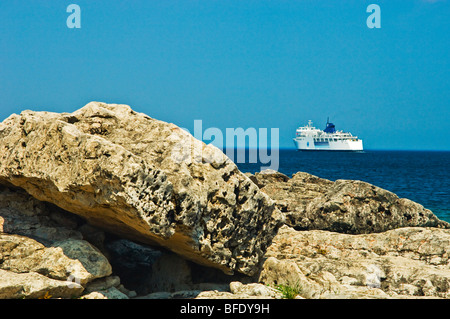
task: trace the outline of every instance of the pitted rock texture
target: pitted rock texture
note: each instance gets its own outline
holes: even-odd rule
[[[206,145],[175,125],[153,119],[144,114],[133,111],[129,106],[93,102],[72,113],[59,113],[24,111],[19,115],[13,114],[0,124],[0,182],[22,188],[38,200],[52,203],[63,209],[83,217],[91,224],[127,238],[151,244],[163,246],[184,257],[198,263],[218,268],[227,273],[236,271],[249,275],[254,275],[267,248],[283,222],[283,217],[272,200],[249,179],[218,149],[211,145]]]

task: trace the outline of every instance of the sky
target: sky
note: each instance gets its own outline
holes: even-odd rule
[[[75,0],[65,1],[37,0],[19,1],[0,1],[0,122],[11,114],[28,109],[39,111],[72,112],[92,101],[125,104],[156,119],[174,123],[193,132],[195,120],[202,120],[202,128],[217,127],[225,133],[226,128],[256,128],[279,128],[279,147],[292,148],[296,128],[312,120],[316,127],[324,129],[328,116],[338,130],[349,131],[363,139],[365,149],[406,150],[450,150],[450,0],[337,1],[333,0],[164,0],[102,1]],[[381,28],[369,28],[366,21],[371,13],[365,11],[372,2],[380,7]],[[80,8],[81,28],[69,28],[67,6],[77,4]]]

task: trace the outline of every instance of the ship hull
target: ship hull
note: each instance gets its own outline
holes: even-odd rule
[[[301,138],[294,138],[294,143],[297,149],[301,151],[363,151],[363,145],[362,140],[358,139],[352,140],[343,140],[323,142],[315,142],[312,137],[305,137]]]

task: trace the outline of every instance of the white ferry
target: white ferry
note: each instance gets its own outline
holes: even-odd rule
[[[335,125],[327,120],[326,128],[323,131],[314,127],[310,119],[307,126],[299,127],[296,131],[296,136],[294,140],[295,145],[298,150],[307,151],[307,150],[320,151],[363,151],[363,145],[362,140],[348,132],[336,131]]]

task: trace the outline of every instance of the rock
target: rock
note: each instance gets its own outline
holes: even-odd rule
[[[20,299],[25,298],[29,299],[48,298],[72,298],[80,296],[83,290],[82,286],[75,283],[69,285],[67,282],[58,280],[51,279],[35,272],[17,273],[0,269],[0,299]]]
[[[163,253],[161,251],[124,239],[117,239],[106,243],[106,248],[108,252],[110,262],[114,270],[114,273],[119,276],[124,284],[129,288],[136,291],[140,294],[147,294],[154,291],[149,283],[155,275],[153,270],[153,266],[161,257]]]
[[[282,294],[275,289],[263,284],[255,283],[244,284],[240,282],[236,281],[230,283],[230,290],[232,294],[239,295],[247,295],[253,297],[265,297],[278,299],[282,299]]]
[[[46,244],[50,245],[54,242],[71,238],[76,239],[82,239],[83,235],[77,229],[81,219],[77,216],[69,213],[52,204],[40,201],[35,199],[21,189],[0,185],[0,232],[21,235],[32,238]]]
[[[38,200],[52,203],[87,220],[90,224],[123,237],[144,243],[162,246],[192,261],[230,273],[237,271],[247,275],[255,274],[266,249],[283,221],[283,217],[276,208],[274,202],[248,178],[218,149],[194,139],[191,135],[174,125],[153,119],[143,114],[135,112],[128,106],[93,102],[73,113],[59,113],[23,111],[20,115],[13,114],[0,124],[0,182],[22,188]]]
[[[406,296],[450,298],[450,229],[406,227],[380,233],[353,235],[317,230],[307,231],[299,231],[283,226],[266,253],[267,258],[259,277],[260,282],[271,285],[278,284],[301,286],[301,296],[308,298],[397,298]]]
[[[365,182],[344,180],[337,180],[322,197],[318,197],[308,204],[303,219],[307,219],[311,226],[308,228],[321,229],[325,229],[338,232],[356,234],[363,233],[380,232],[401,227],[435,227],[450,228],[447,222],[439,220],[430,210],[426,209],[421,205],[410,200],[402,198],[401,199],[393,193]]]
[[[0,124],[0,298],[159,299],[195,298],[200,299],[277,299],[285,297],[281,291],[287,287],[295,288],[298,298],[450,298],[450,226],[420,205],[365,182],[340,180],[333,182],[300,172],[291,177],[269,170],[253,175],[240,173],[224,154],[212,146],[207,146],[174,125],[154,120],[123,105],[111,105],[94,102],[71,114],[26,111],[10,117]],[[284,216],[291,227],[283,226]]]
[[[138,299],[214,299],[282,299],[282,294],[275,289],[258,283],[254,283],[244,284],[238,281],[234,281],[225,286],[220,285],[216,285],[213,290],[200,290],[200,289],[176,291],[171,293],[169,292],[157,292],[142,296],[135,297]]]
[[[228,291],[221,290],[203,291],[198,294],[194,299],[282,299],[282,294],[275,289],[259,283],[254,283],[244,284],[238,281],[234,281],[230,283]]]
[[[450,228],[450,224],[440,220],[430,211],[419,204],[407,199],[399,198],[393,193],[365,182],[346,180],[338,180],[334,182],[301,172],[296,173],[290,180],[286,175],[276,172],[263,172],[249,176],[259,187],[275,201],[279,209],[286,214],[286,224],[298,230],[309,230],[318,229],[351,234],[359,234],[385,231],[401,227],[429,227]]]
[[[65,258],[58,261],[61,256],[61,250],[53,249],[58,246],[73,248],[78,246],[72,240],[81,238],[95,244],[94,247],[101,247],[103,255],[107,257],[113,269],[114,276],[108,276],[109,271],[104,272],[96,279],[83,280],[83,295],[90,295],[82,298],[99,298],[103,299],[113,296],[111,288],[115,288],[130,298],[135,298],[137,294],[134,289],[141,295],[145,295],[155,292],[168,290],[170,296],[178,291],[207,290],[224,290],[224,286],[228,287],[229,280],[239,280],[238,276],[229,276],[216,269],[203,267],[190,262],[169,251],[161,250],[102,232],[97,228],[85,223],[74,215],[48,203],[38,201],[20,189],[0,187],[0,219],[7,221],[3,230],[10,232],[19,232],[33,237],[33,239],[21,236],[10,234],[4,234],[3,244],[8,243],[2,251],[7,255],[12,255],[7,251],[16,247],[14,241],[20,242],[21,257],[14,261],[8,260],[3,266],[15,271],[27,271],[39,269],[42,274],[59,274],[57,278],[62,278],[69,261]],[[79,250],[79,255],[71,253],[69,258],[74,259],[71,268],[76,268],[78,263],[94,260],[88,250]],[[71,285],[77,282],[82,283],[80,278],[75,278],[76,273],[69,273],[67,277],[66,285]],[[45,257],[41,257],[40,252],[43,248],[47,250]],[[46,228],[45,233],[38,233],[39,228]],[[66,244],[60,244],[65,242],[64,235],[68,236]],[[50,265],[45,264],[45,260],[49,260]],[[95,254],[99,253],[94,248]]]
[[[171,293],[170,299],[190,299],[194,298],[200,294],[202,292],[199,290],[181,290],[183,291],[178,291]]]
[[[69,258],[80,263],[80,267],[74,267],[77,271],[73,276],[79,279],[82,284],[94,280],[92,279],[100,278],[111,275],[112,271],[112,268],[107,258],[101,254],[99,250],[84,240],[69,239],[55,243],[52,248],[61,249],[63,254]]]
[[[84,285],[90,281],[102,277],[107,276],[111,274],[111,267],[107,259],[88,243],[81,240],[70,239],[59,242],[54,246],[46,247],[34,240],[23,236],[3,234],[0,233],[0,269],[18,273],[36,272],[52,279],[73,282]]]
[[[106,290],[112,287],[118,287],[120,284],[120,278],[117,276],[107,276],[109,277],[105,277],[98,279],[97,279],[89,283],[86,287],[84,292],[86,293],[90,293],[95,291]]]
[[[322,294],[326,292],[325,288],[323,287],[317,282],[307,277],[307,274],[304,273],[297,263],[288,259],[278,259],[274,257],[269,257],[265,262],[260,276],[259,281],[270,286],[283,285],[298,289],[302,297],[310,299],[311,298],[319,298]],[[326,285],[328,289],[336,292],[336,288],[332,289],[331,285]]]
[[[172,292],[186,290],[197,289],[197,288],[192,279],[192,268],[189,262],[170,252],[164,252],[152,267],[152,276],[147,278],[144,285],[148,290],[153,292],[158,291],[168,291]]]
[[[82,239],[86,240],[87,241],[95,247],[99,249],[102,253],[104,255],[110,260],[110,257],[108,252],[105,246],[106,235],[105,232],[93,226],[86,223],[79,226],[76,230],[82,234]]]
[[[83,235],[77,229],[81,219],[53,205],[36,200],[22,190],[8,187],[0,186],[0,269],[2,269],[2,289],[1,298],[68,298],[79,297],[84,290],[84,286],[88,285],[97,278],[108,276],[111,272],[111,267],[107,259],[93,246],[82,239]]]
[[[104,289],[106,290],[95,291],[88,294],[82,296],[81,299],[129,299],[129,297],[125,294],[116,288],[114,287],[110,287],[112,288]]]
[[[299,172],[293,175],[291,179],[287,176],[278,172],[270,170],[261,171],[256,173],[250,177],[259,187],[275,201],[278,207],[286,216],[286,224],[295,227],[306,227],[301,224],[301,219],[306,210],[306,206],[314,199],[323,195],[333,183],[328,180],[319,178],[313,175],[307,173]]]
[[[198,294],[195,298],[196,299],[238,299],[236,295],[230,292],[213,290],[214,291],[203,291]],[[253,297],[249,296],[248,297],[247,299],[257,299],[252,296]],[[239,299],[243,299],[245,298],[241,298]]]
[[[134,299],[171,299],[172,293],[168,292],[156,292],[146,295],[138,296]]]
[[[247,173],[246,174],[254,183],[258,185],[258,187],[262,188],[267,185],[271,185],[275,183],[284,183],[288,182],[290,178],[286,175],[274,170],[270,169],[267,169],[260,172],[256,172],[255,175],[254,175]]]

